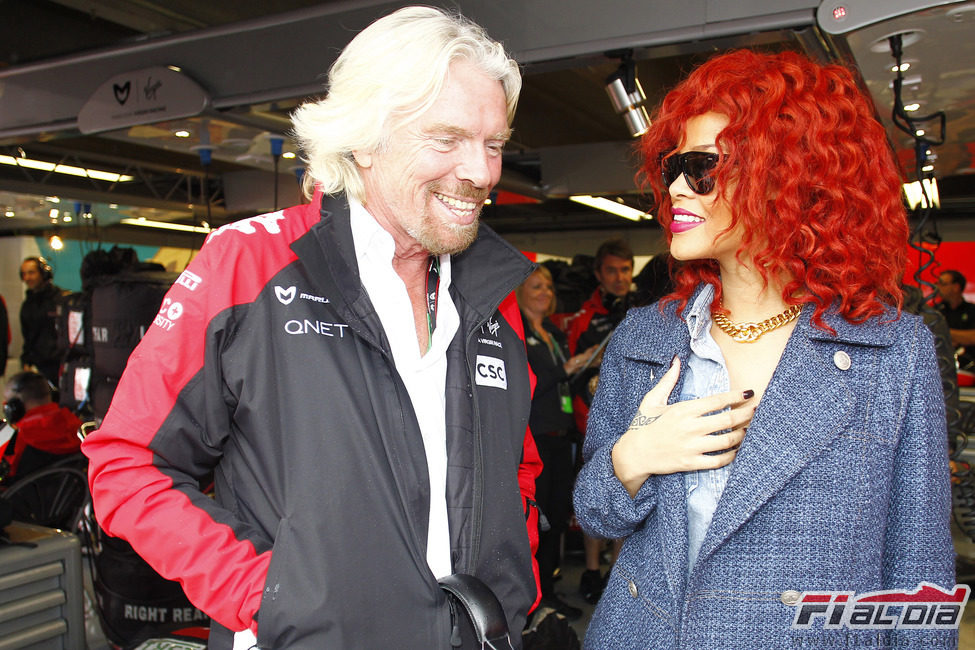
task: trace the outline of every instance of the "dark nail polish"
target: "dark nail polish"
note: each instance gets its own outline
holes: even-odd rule
[[[753,397],[754,395],[754,391],[752,390],[744,390],[742,394],[742,398],[743,400],[747,400]]]

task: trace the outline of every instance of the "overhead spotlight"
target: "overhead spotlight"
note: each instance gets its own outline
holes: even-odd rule
[[[52,249],[56,251],[60,251],[64,248],[64,244],[62,240],[59,236],[55,234],[49,238],[49,244]]]
[[[646,133],[650,125],[650,119],[643,104],[647,99],[636,75],[635,64],[632,57],[632,50],[625,50],[608,55],[621,58],[621,66],[606,80],[606,91],[615,110],[618,114],[622,115],[631,136],[638,137]]]

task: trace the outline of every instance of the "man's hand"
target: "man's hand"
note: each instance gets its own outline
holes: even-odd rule
[[[616,476],[633,498],[650,475],[719,468],[732,461],[745,434],[745,428],[751,420],[757,405],[748,402],[754,396],[752,391],[723,393],[690,401],[667,404],[668,399],[677,382],[681,363],[675,358],[671,367],[654,388],[645,395],[627,430],[612,449],[612,459]],[[726,433],[710,435],[727,429]],[[711,455],[707,452],[723,452]]]

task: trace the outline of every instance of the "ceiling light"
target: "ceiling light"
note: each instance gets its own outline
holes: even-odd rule
[[[56,220],[58,218],[59,214],[59,210],[55,208],[52,208],[49,213],[49,215],[52,220]]]
[[[45,200],[52,203],[60,203],[60,198],[55,196],[48,196],[50,197],[45,197]]]
[[[650,119],[643,104],[647,99],[636,75],[635,66],[632,57],[632,50],[627,50],[617,55],[623,60],[620,66],[607,80],[605,88],[615,111],[623,117],[631,137],[638,137],[646,133],[650,125]]]
[[[61,238],[57,235],[52,235],[49,240],[49,244],[53,250],[58,251],[64,249],[64,244]]]
[[[15,212],[12,210],[6,210],[5,213],[5,217],[9,218],[13,218],[15,216]]]
[[[914,112],[920,109],[920,104],[915,102],[916,103],[911,103],[904,106],[904,110],[910,112]]]
[[[62,217],[62,221],[68,223],[70,223],[72,221],[72,217],[68,214],[66,214]]]
[[[213,230],[208,226],[195,226],[166,222],[148,220],[144,218],[127,218],[121,219],[119,223],[127,225],[131,225],[188,232],[207,234]]]
[[[292,159],[296,158],[296,154],[293,152],[285,152],[282,154],[282,158],[288,159]]]
[[[903,184],[903,190],[909,207],[913,210],[919,205],[923,208],[929,208],[928,201],[929,198],[934,208],[940,208],[940,198],[936,179],[933,178],[923,179],[923,191],[921,183],[917,181]]]
[[[16,166],[44,171],[103,180],[110,182],[124,182],[131,181],[135,177],[101,170],[77,167],[63,164],[59,164],[22,157],[15,157],[0,155],[0,164]]]
[[[934,165],[929,164],[922,166],[922,171],[927,172],[929,172],[934,171]]]
[[[915,131],[915,135],[919,137],[924,136],[926,132],[922,129],[918,129]]]
[[[903,62],[899,65],[901,66],[895,65],[890,68],[890,72],[905,72],[910,69],[912,63],[908,62]]]
[[[652,216],[623,204],[601,197],[595,197],[588,195],[574,195],[569,197],[572,201],[622,217],[630,220],[637,221],[644,219],[652,219]]]
[[[190,131],[183,129],[172,132],[174,136],[180,138],[189,138],[191,135]]]

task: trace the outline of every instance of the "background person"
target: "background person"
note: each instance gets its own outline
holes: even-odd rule
[[[5,301],[0,294],[0,363],[3,363],[0,367],[0,376],[5,375],[10,343],[12,338],[9,323],[8,313]]]
[[[551,272],[540,265],[515,291],[523,319],[528,362],[536,378],[529,423],[544,468],[536,481],[536,502],[549,525],[548,530],[540,530],[537,557],[542,598],[541,605],[551,607],[571,620],[580,619],[582,611],[562,600],[554,591],[554,575],[560,566],[563,535],[566,529],[571,512],[570,498],[574,476],[574,448],[578,434],[575,430],[568,379],[570,374],[581,369],[587,357],[586,353],[569,356],[566,336],[549,319],[555,308],[555,294]]]
[[[602,243],[597,250],[592,271],[599,283],[591,296],[569,322],[568,333],[569,348],[572,353],[587,349],[600,351],[596,358],[573,378],[572,385],[575,398],[573,403],[577,427],[585,434],[592,393],[606,340],[624,318],[628,309],[635,305],[635,294],[631,291],[633,282],[634,255],[628,243],[622,239],[612,239]],[[583,533],[585,569],[580,576],[579,593],[593,605],[599,600],[608,574],[604,575],[601,570],[604,542]],[[609,549],[609,563],[613,564],[622,542],[615,540]]]
[[[82,423],[71,411],[53,402],[50,384],[44,376],[31,371],[24,371],[12,375],[4,388],[4,417],[16,430],[12,437],[0,449],[0,485],[9,485],[26,475],[65,457],[80,452],[80,439],[77,432]]]
[[[975,356],[967,350],[967,346],[975,349],[975,305],[966,301],[963,296],[967,283],[965,276],[957,270],[947,270],[940,273],[936,284],[941,300],[936,306],[945,317],[950,331],[952,345],[960,349],[957,355],[959,366],[965,368],[971,368],[975,363]]]
[[[770,55],[739,51],[710,59],[666,97],[642,143],[644,174],[660,200],[659,213],[674,258],[682,262],[673,294],[663,305],[632,310],[615,334],[604,359],[584,448],[585,463],[574,492],[577,518],[590,534],[627,538],[586,635],[589,648],[729,647],[760,650],[795,648],[797,637],[832,631],[791,629],[798,597],[804,591],[915,591],[923,581],[951,590],[955,583],[944,403],[931,334],[919,317],[899,312],[908,233],[897,170],[885,134],[850,71],[840,66],[820,66],[793,52]],[[883,631],[884,646],[957,645],[957,631]],[[878,630],[837,630],[837,638],[868,644],[878,642]]]
[[[101,428],[85,440],[96,514],[108,533],[124,537],[162,576],[180,581],[191,602],[213,618],[209,647],[324,648],[418,648],[481,647],[465,630],[466,614],[448,602],[437,580],[459,572],[474,576],[500,601],[515,648],[538,593],[533,559],[538,511],[531,505],[540,464],[528,427],[531,392],[522,325],[513,291],[533,269],[527,259],[477,220],[499,174],[521,83],[518,65],[474,23],[432,8],[409,6],[374,22],[351,41],[330,69],[327,98],[303,105],[292,117],[307,165],[306,190],[314,190],[311,203],[228,225],[213,234],[168,295],[170,327],[152,326],[132,356]],[[216,501],[200,493],[198,483],[211,469],[215,473]]]
[[[633,295],[632,291],[634,258],[632,250],[625,240],[613,239],[602,243],[596,253],[593,266],[593,272],[599,284],[592,295],[572,318],[567,331],[570,349],[573,353],[584,350],[601,343],[619,323],[633,304]]]
[[[26,287],[26,295],[20,311],[20,321],[23,340],[21,359],[22,368],[26,370],[35,370],[41,373],[54,385],[58,385],[60,360],[57,351],[57,332],[56,325],[60,298],[64,292],[53,283],[53,270],[43,257],[28,257],[21,263],[20,276]]]

